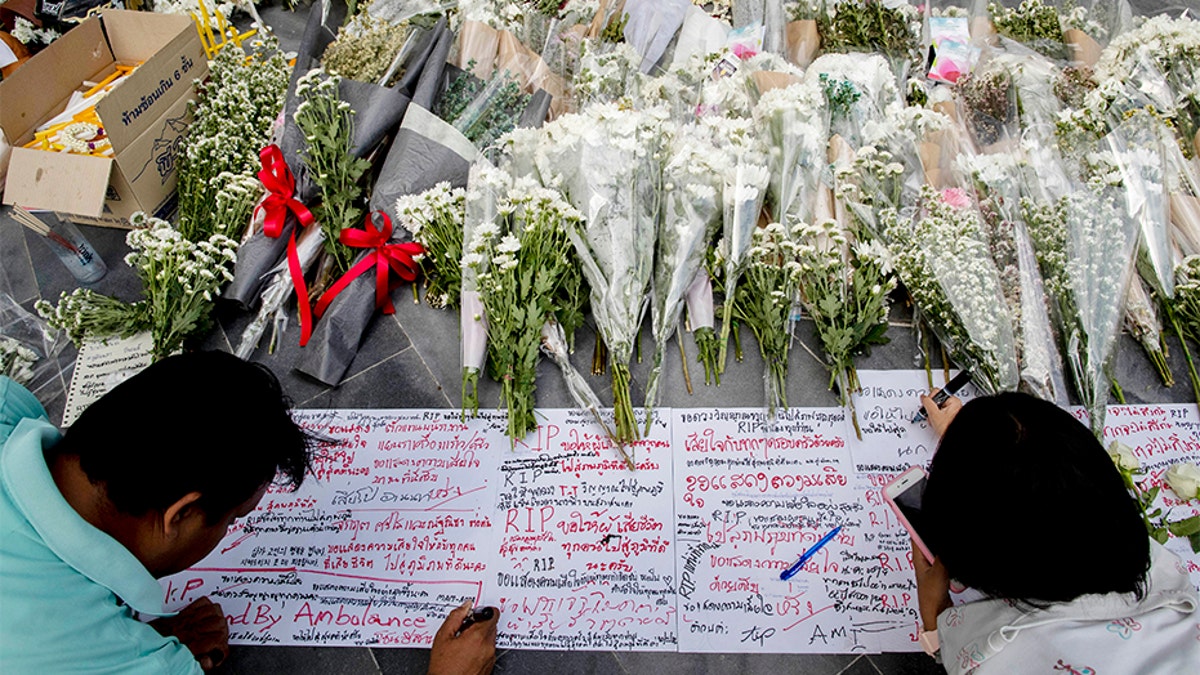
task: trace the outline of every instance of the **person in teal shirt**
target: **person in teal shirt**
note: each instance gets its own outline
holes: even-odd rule
[[[208,352],[168,357],[120,384],[88,408],[65,434],[59,434],[34,396],[7,377],[0,377],[0,671],[11,673],[198,673],[218,665],[228,654],[228,624],[220,606],[203,597],[175,615],[163,611],[163,590],[156,579],[185,570],[212,551],[236,519],[252,512],[273,480],[298,488],[310,466],[310,441],[292,419],[277,379],[268,369],[224,353]],[[496,618],[458,631],[470,609],[465,607],[453,611],[434,640],[429,673],[489,673],[493,667]]]

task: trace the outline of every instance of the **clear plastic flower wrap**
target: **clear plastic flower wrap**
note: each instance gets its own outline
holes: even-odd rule
[[[1027,197],[1021,203],[1049,294],[1056,306],[1062,352],[1077,396],[1088,411],[1093,432],[1102,433],[1110,380],[1108,369],[1124,313],[1129,282],[1134,272],[1135,254],[1140,232],[1136,214],[1146,198],[1135,185],[1122,185],[1123,155],[1131,150],[1129,129],[1119,127],[1090,152],[1089,172],[1074,179],[1070,188],[1051,203]]]
[[[249,359],[259,344],[269,324],[274,329],[269,344],[269,351],[273,353],[278,337],[285,332],[288,313],[286,305],[295,292],[294,283],[288,263],[285,259],[267,274],[273,275],[261,295],[261,303],[254,317],[244,330],[234,351],[239,358]],[[297,246],[298,260],[302,274],[307,274],[323,249],[324,230],[319,227],[307,227],[298,239]]]
[[[863,145],[856,148],[852,166],[836,167],[834,176],[838,200],[848,208],[860,225],[876,238],[885,236],[879,222],[879,213],[886,208],[901,209],[916,202],[921,187],[926,181],[926,175],[934,170],[924,159],[927,154],[930,158],[929,163],[939,162],[955,148],[952,137],[943,138],[950,124],[949,118],[938,112],[917,108],[895,110],[880,122],[868,122],[863,127]]]
[[[803,83],[771,90],[761,97],[754,111],[754,117],[761,127],[767,149],[768,164],[770,171],[770,198],[768,202],[772,220],[788,227],[794,223],[811,222],[818,192],[821,187],[821,175],[826,165],[826,146],[828,135],[828,120],[824,107],[824,96],[818,84]]]
[[[647,293],[653,273],[653,258],[657,224],[659,190],[656,143],[665,111],[628,111],[611,104],[593,104],[578,114],[565,115],[547,126],[538,158],[539,173],[547,185],[562,189],[570,202],[583,213],[583,223],[568,230],[590,288],[592,314],[609,353],[609,363],[613,380],[616,438],[628,443],[640,437],[630,398],[629,362],[647,304]]]
[[[1068,197],[1067,218],[1068,237],[1067,260],[1067,277],[1077,313],[1077,329],[1066,333],[1068,360],[1081,400],[1088,409],[1092,428],[1098,437],[1102,434],[1110,379],[1106,375],[1123,314],[1123,302],[1133,271],[1134,252],[1137,242],[1137,223],[1128,210],[1127,202],[1137,197],[1122,194],[1121,189],[1113,186],[1091,186]]]
[[[896,113],[903,105],[893,74],[885,59],[877,54],[826,54],[817,58],[805,71],[805,83],[820,87],[825,99],[825,112],[829,117],[828,127],[830,135],[838,134],[854,149],[864,145],[863,127],[884,123],[889,113]]]
[[[1020,207],[1022,173],[1026,168],[1024,156],[1016,153],[981,155],[963,153],[958,160],[963,176],[973,185],[980,211],[983,233],[991,251],[1012,325],[1022,387],[1035,396],[1064,405],[1068,403],[1062,364],[1053,330],[1049,304]]]
[[[878,53],[885,57],[891,66],[897,83],[906,82],[921,65],[924,55],[921,44],[922,15],[916,5],[888,0],[843,0],[839,2],[823,3],[823,10],[816,14],[822,49],[825,53]]]
[[[601,402],[583,376],[570,361],[568,344],[561,324],[551,319],[545,323],[541,332],[541,351],[560,369],[569,392],[578,407],[589,412],[610,440],[630,470],[635,470],[634,462],[623,445],[617,441],[611,428],[601,412]]]
[[[1167,189],[1169,194],[1172,244],[1177,266],[1187,256],[1200,254],[1200,162],[1196,161],[1188,162],[1178,147],[1173,146],[1165,149],[1167,156]]]
[[[717,377],[725,371],[729,340],[734,322],[733,307],[739,282],[748,264],[754,233],[758,226],[762,212],[770,176],[761,156],[751,152],[735,159],[733,169],[726,177],[722,195],[723,214],[722,227],[723,235],[718,247],[719,266],[722,270],[723,296],[722,323],[717,361]]]
[[[1185,13],[1177,18],[1167,15],[1154,16],[1139,26],[1112,39],[1096,66],[1095,75],[1101,90],[1107,91],[1118,112],[1134,107],[1153,105],[1155,113],[1170,120],[1181,148],[1187,157],[1193,157],[1199,149],[1196,142],[1200,131],[1200,98],[1197,94],[1200,78],[1200,22]]]
[[[651,308],[652,328],[655,344],[652,369],[646,385],[647,434],[653,417],[649,411],[657,404],[659,379],[667,343],[676,330],[688,291],[702,267],[712,239],[721,222],[720,171],[724,164],[722,152],[695,127],[686,127],[679,130],[669,144],[663,172],[662,214],[659,220]]]
[[[462,264],[460,259],[462,277],[460,315],[463,413],[478,413],[478,380],[485,363],[487,343],[487,322],[485,310],[478,289],[477,270],[475,266]],[[473,241],[479,228],[494,225],[499,215],[499,203],[511,185],[511,175],[494,167],[488,160],[481,158],[471,168],[466,194],[464,218],[461,227],[463,254],[469,242]]]
[[[1168,174],[1167,149],[1174,146],[1170,131],[1157,119],[1148,113],[1140,112],[1131,115],[1123,126],[1129,145],[1121,154],[1119,163],[1122,182],[1129,190],[1129,210],[1140,226],[1140,241],[1137,253],[1137,270],[1169,313],[1174,302],[1174,256],[1171,243],[1170,196],[1167,187]],[[1133,282],[1127,300],[1126,323],[1142,345],[1166,386],[1173,386],[1173,377],[1169,368],[1162,338],[1162,324],[1155,304],[1149,300],[1141,283]]]
[[[983,235],[981,218],[965,191],[955,187],[939,192],[927,185],[922,188],[919,208],[910,216],[895,209],[885,209],[881,215],[887,244],[892,253],[895,267],[923,319],[938,337],[954,362],[972,372],[972,379],[981,390],[989,394],[1016,389],[1019,377],[1011,320],[996,321],[997,308],[1006,307],[997,272]]]
[[[690,0],[626,0],[623,10],[625,40],[636,49],[641,57],[640,71],[647,74],[660,60],[682,25],[688,10],[691,6]]]
[[[732,24],[735,29],[745,26],[758,26],[763,30],[762,47],[764,51],[775,54],[783,54],[786,46],[786,37],[785,33],[787,16],[784,10],[785,3],[778,0],[739,0],[733,3]]]
[[[1070,58],[1071,52],[1064,39],[1063,24],[1059,9],[1055,0],[1023,0],[1018,6],[1008,6],[1000,2],[988,2],[987,8],[990,15],[993,29],[1003,38],[1017,42],[1052,59],[1063,60]]]
[[[1013,75],[998,50],[989,50],[969,75],[962,77],[955,88],[957,109],[972,142],[976,149],[981,152],[1007,150],[1020,136],[1019,108]]]
[[[9,377],[32,392],[45,407],[49,408],[64,392],[64,381],[62,376],[71,366],[72,360],[61,354],[70,341],[64,333],[54,329],[42,318],[25,310],[13,299],[7,276],[0,272],[0,375]]]

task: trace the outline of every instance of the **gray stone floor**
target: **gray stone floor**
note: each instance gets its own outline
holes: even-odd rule
[[[458,315],[414,304],[408,287],[396,291],[396,315],[377,317],[343,384],[331,389],[292,370],[298,350],[298,328],[292,324],[273,355],[260,346],[253,358],[273,368],[297,406],[320,408],[458,407],[460,400]],[[498,673],[672,674],[697,673],[855,675],[944,672],[922,653],[869,655],[674,654],[512,651],[501,653],[496,668]],[[424,674],[428,657],[424,650],[348,648],[237,647],[218,673],[272,673]],[[40,238],[15,224],[6,206],[0,213],[0,291],[5,280],[14,298],[28,309],[41,297],[52,301],[77,285]],[[689,396],[684,386],[677,349],[672,342],[664,367],[661,405],[674,407],[755,406],[763,404],[762,366],[753,336],[743,334],[745,361],[734,365],[719,388],[702,386],[703,373],[694,362],[695,348],[690,337],[685,338],[695,393]],[[1123,335],[1118,360],[1118,376],[1129,402],[1190,402],[1191,395],[1177,342],[1172,342],[1171,361],[1178,380],[1173,388],[1162,387],[1134,342]],[[817,358],[812,326],[801,322],[790,365],[788,399],[793,406],[835,406],[837,401],[825,388],[827,374]],[[140,295],[140,282],[122,262],[126,249],[123,231],[81,227],[110,268],[107,276],[92,287],[98,291],[131,300]],[[862,368],[917,368],[916,343],[905,308],[897,306],[893,313],[892,342],[861,361]],[[221,308],[213,332],[197,347],[230,351],[249,319],[245,314]],[[539,405],[566,408],[571,403],[554,367],[543,362],[538,391]],[[276,8],[263,12],[288,47],[302,32],[305,12],[285,13]],[[586,327],[580,331],[574,361],[581,371],[588,374],[595,334]],[[642,345],[647,359],[633,368],[635,405],[649,368],[650,339],[643,334]],[[483,382],[480,394],[483,407],[498,405],[498,386]],[[74,349],[68,347],[59,358],[65,369],[58,390],[69,381]],[[602,400],[611,400],[607,377],[590,378]],[[55,422],[62,415],[63,395],[46,402]]]

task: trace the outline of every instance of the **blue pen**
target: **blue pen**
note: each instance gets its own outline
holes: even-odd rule
[[[823,537],[801,555],[798,561],[785,570],[780,575],[780,579],[786,581],[799,572],[802,568],[815,554],[841,531],[842,527],[839,525]]]

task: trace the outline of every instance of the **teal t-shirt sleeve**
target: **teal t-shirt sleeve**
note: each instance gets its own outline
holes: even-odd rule
[[[191,651],[175,638],[164,638],[150,625],[131,619],[123,624],[130,633],[132,643],[145,646],[158,645],[154,651],[143,654],[141,658],[131,664],[136,672],[151,675],[158,673],[166,673],[172,675],[202,675],[203,671]]]
[[[29,418],[46,418],[46,412],[33,394],[10,378],[0,375],[0,446],[4,443],[21,420]]]

